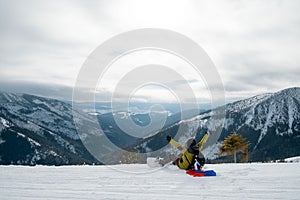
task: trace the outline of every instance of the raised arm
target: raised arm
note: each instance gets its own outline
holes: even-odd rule
[[[201,151],[203,147],[203,146],[206,142],[208,139],[210,134],[209,133],[208,131],[203,137],[199,143],[198,144],[199,150]]]
[[[187,150],[186,147],[176,141],[169,136],[167,136],[167,140],[171,143],[170,144],[179,150],[183,153]]]

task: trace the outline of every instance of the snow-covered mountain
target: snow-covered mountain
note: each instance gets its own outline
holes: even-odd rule
[[[114,113],[109,112],[104,114],[77,111],[73,110],[71,105],[62,101],[25,94],[20,94],[0,92],[0,164],[20,164],[33,165],[37,164],[58,165],[68,164],[99,163],[90,154],[82,143],[76,130],[73,118],[74,111],[78,115],[83,116],[76,119],[82,118],[80,123],[84,125],[90,135],[99,134],[98,127],[94,126],[95,119],[100,123],[105,135],[116,145],[120,147],[126,147],[136,143],[139,138],[129,135],[119,128],[113,118],[126,119],[131,118],[136,124],[142,127],[150,123],[150,117],[149,113],[140,113],[119,111]],[[180,114],[170,115],[167,113],[157,113],[160,115],[167,115],[167,120],[166,125],[170,125],[180,120]],[[96,118],[92,117],[96,114]]]
[[[300,154],[300,88],[290,88],[275,93],[262,95],[227,105],[226,108],[227,114],[224,132],[220,139],[225,139],[226,133],[235,131],[245,136],[252,143],[251,148],[253,158],[258,159],[274,159],[288,157],[298,155]]]
[[[0,93],[0,164],[25,164],[29,165],[40,164],[60,165],[65,164],[96,163],[98,162],[91,156],[82,143],[76,131],[73,120],[72,107],[68,104],[61,101],[24,94]],[[214,158],[219,143],[232,132],[236,132],[242,135],[251,142],[250,151],[250,160],[254,161],[263,160],[273,160],[300,155],[300,88],[290,88],[274,93],[264,94],[225,105],[226,115],[224,126],[220,123],[216,125],[222,128],[221,136],[217,142],[205,148],[203,153],[210,158]],[[207,111],[193,117],[179,121],[180,116],[173,115],[168,118],[168,122],[162,131],[157,132],[146,138],[136,138],[126,134],[118,128],[113,119],[112,112],[97,116],[106,135],[112,142],[121,147],[132,149],[133,148],[143,152],[158,150],[165,153],[176,153],[174,149],[166,143],[166,135],[174,136],[180,126],[183,133],[178,139],[183,145],[189,137],[195,136],[198,141],[206,131],[218,128],[215,124],[211,123],[212,119],[218,112],[218,108],[213,110]],[[148,114],[129,114],[138,125],[143,126],[148,124],[150,119]],[[84,115],[85,119],[89,120],[89,115],[75,111],[80,115]],[[122,118],[125,113],[114,113]],[[96,130],[89,129],[93,134],[97,134]]]
[[[216,158],[214,154],[218,152],[218,144],[232,132],[236,132],[248,139],[251,143],[250,149],[251,155],[250,159],[254,161],[276,159],[300,155],[300,88],[290,88],[278,92],[259,95],[253,97],[225,105],[226,115],[225,123],[220,136],[218,142],[204,149],[204,153],[210,158]],[[168,134],[172,134],[177,131],[179,125],[184,126],[186,134],[178,139],[183,145],[187,138],[195,135],[199,139],[208,130],[216,129],[211,121],[212,117],[216,114],[219,108],[202,113],[190,119],[182,121],[164,130],[160,133],[152,137],[145,140],[145,143],[136,148],[143,146],[152,149],[157,149],[167,144],[159,141]]]
[[[56,100],[44,98],[26,94],[0,93],[0,164],[24,164],[28,165],[41,164],[59,165],[66,164],[92,163],[96,161],[87,151],[80,141],[74,126],[72,115],[72,108],[69,104]]]

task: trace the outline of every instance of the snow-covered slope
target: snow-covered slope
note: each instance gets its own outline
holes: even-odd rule
[[[145,165],[127,165],[105,166],[66,166],[62,167],[44,166],[27,167],[17,166],[1,166],[0,191],[1,199],[5,200],[20,199],[49,199],[84,199],[97,200],[102,199],[121,200],[125,199],[136,200],[149,200],[162,199],[166,200],[183,199],[233,200],[250,200],[257,199],[272,200],[276,199],[281,200],[298,200],[300,195],[300,167],[299,163],[277,163],[263,164],[253,163],[251,164],[230,164],[208,165],[205,168],[214,170],[218,173],[216,177],[192,177],[185,174],[185,171],[177,169],[175,166],[154,170]]]
[[[251,141],[251,151],[253,151],[253,156],[257,157],[258,160],[267,159],[274,159],[294,156],[300,154],[300,88],[290,88],[271,94],[267,94],[260,98],[254,103],[248,103],[249,99],[228,105],[226,107],[227,114],[224,132],[222,139],[226,136],[226,133],[235,131],[243,135]],[[251,101],[258,97],[250,98]]]
[[[78,137],[73,121],[72,114],[72,109],[70,105],[60,101],[24,94],[0,93],[0,164],[24,164],[28,165],[41,164],[48,164],[52,165],[84,163],[85,162],[91,163],[95,161],[88,153]]]

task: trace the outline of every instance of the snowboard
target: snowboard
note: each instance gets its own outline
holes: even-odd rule
[[[213,170],[194,170],[190,169],[192,170],[187,170],[186,173],[187,174],[192,176],[195,177],[212,176],[216,176],[216,172]]]
[[[160,164],[159,159],[159,157],[148,157],[147,160],[147,165],[152,168],[158,167],[162,167],[164,165]]]
[[[170,162],[165,160],[164,158],[158,157],[148,157],[147,160],[147,165],[152,168],[161,167],[163,167],[167,165],[172,164]]]

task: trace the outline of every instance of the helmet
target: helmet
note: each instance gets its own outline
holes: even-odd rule
[[[195,146],[196,144],[196,140],[193,138],[189,138],[191,139],[188,139],[186,143],[186,147]]]

